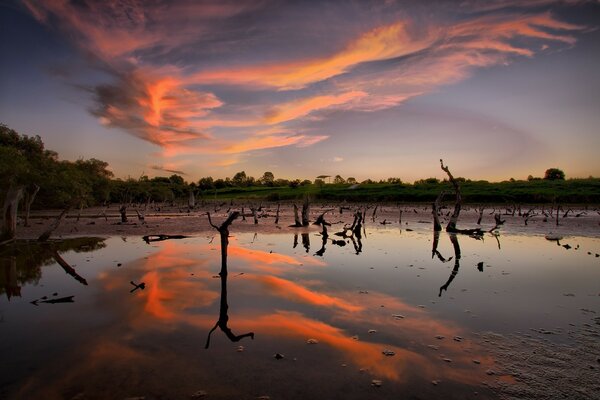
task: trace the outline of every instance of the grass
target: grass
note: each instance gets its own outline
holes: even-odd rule
[[[402,202],[432,202],[442,190],[448,192],[448,197],[453,197],[453,189],[450,183],[445,181],[437,183],[404,184],[373,183],[369,184],[361,184],[355,188],[348,184],[305,185],[294,188],[290,187],[232,187],[215,190],[203,191],[204,199],[239,199],[272,201],[301,199],[306,194],[315,199],[355,202],[373,202],[377,201]],[[461,181],[462,200],[467,203],[554,203],[578,203],[583,204],[600,203],[600,178],[549,181],[545,180],[527,181],[509,181],[493,183],[485,181]]]

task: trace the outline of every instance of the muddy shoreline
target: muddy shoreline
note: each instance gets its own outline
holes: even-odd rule
[[[144,221],[140,220],[134,207],[127,208],[128,223],[122,223],[118,211],[118,204],[107,208],[89,208],[82,211],[72,210],[51,237],[55,238],[79,236],[138,236],[160,234],[174,234],[195,235],[212,231],[206,213],[210,212],[215,221],[224,219],[230,210],[244,210],[244,217],[240,217],[232,226],[232,231],[269,233],[318,231],[320,227],[312,225],[300,228],[290,227],[294,222],[293,203],[280,203],[279,222],[275,224],[278,203],[264,203],[257,213],[258,219],[255,225],[249,205],[231,205],[223,202],[220,206],[209,205],[188,210],[180,207],[165,207],[145,211],[141,208],[137,210],[144,214]],[[535,215],[527,220],[524,216],[510,212],[503,206],[489,206],[484,210],[480,226],[478,225],[479,211],[474,207],[465,206],[461,212],[458,228],[480,228],[486,232],[494,227],[494,214],[500,214],[505,223],[498,229],[497,233],[536,235],[600,237],[600,212],[590,207],[573,209],[564,217],[565,210],[559,213],[558,226],[556,222],[556,210],[551,217],[543,215],[549,211],[538,208],[533,211]],[[365,204],[318,203],[310,205],[311,222],[328,209],[325,219],[332,224],[331,230],[341,229],[343,225],[352,223],[354,211],[367,207],[365,225],[366,229],[407,229],[424,232],[432,230],[433,219],[430,206],[425,204],[407,205],[379,205],[373,219],[374,206]],[[27,228],[21,220],[17,230],[17,239],[35,239],[43,232],[60,212],[59,210],[33,211]],[[442,210],[441,222],[444,227],[452,210],[447,207]]]

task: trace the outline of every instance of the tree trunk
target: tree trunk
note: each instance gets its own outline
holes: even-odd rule
[[[308,226],[309,224],[309,220],[310,206],[308,196],[305,196],[302,211],[302,226]]]
[[[298,208],[295,203],[293,206],[294,210],[294,218],[295,222],[293,226],[292,224],[292,227],[301,227],[302,225],[302,224],[299,217],[298,210]]]
[[[128,222],[126,211],[127,211],[127,207],[126,204],[122,204],[119,210],[121,217],[121,222],[124,223]]]
[[[25,218],[24,225],[25,227],[29,227],[29,218],[31,206],[36,196],[40,189],[39,185],[33,184],[33,189],[30,193],[30,191],[26,191],[25,196]]]
[[[456,232],[457,230],[456,226],[460,214],[462,203],[461,193],[460,190],[460,186],[451,173],[448,167],[443,165],[443,160],[440,159],[441,169],[447,173],[448,177],[454,188],[456,197],[454,210],[446,227],[446,231],[451,232]]]
[[[439,220],[439,214],[440,204],[443,197],[445,193],[443,190],[438,196],[435,201],[432,205],[432,212],[434,225],[433,230],[434,228],[434,232],[438,232],[442,230],[442,227]]]
[[[277,207],[276,215],[275,224],[278,224],[279,220],[280,209],[280,205],[278,202]]]
[[[2,217],[2,225],[0,233],[0,242],[10,241],[14,240],[16,233],[17,217],[18,205],[23,195],[23,186],[16,186],[11,185],[9,188],[5,198]]]
[[[188,207],[192,209],[195,207],[195,199],[193,191],[190,191],[190,193],[188,201]]]

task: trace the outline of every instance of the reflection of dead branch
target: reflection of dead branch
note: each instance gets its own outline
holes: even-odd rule
[[[227,254],[229,231],[229,227],[233,221],[239,217],[239,212],[235,211],[229,214],[227,219],[219,226],[213,225],[209,211],[207,214],[210,225],[218,231],[221,239],[221,270],[219,274],[221,282],[221,293],[219,318],[213,328],[209,332],[205,346],[205,350],[209,348],[211,335],[218,326],[232,342],[237,342],[246,337],[250,337],[254,340],[254,333],[250,332],[240,335],[235,335],[228,326],[228,321],[227,282],[227,277],[228,273],[227,268]]]
[[[441,225],[439,221],[440,205],[442,199],[446,192],[442,191],[438,196],[435,201],[432,205],[432,211],[434,223],[434,232],[438,232],[442,230],[442,229]]]
[[[455,255],[454,257],[455,261],[454,263],[454,267],[446,283],[440,287],[438,296],[441,297],[442,291],[446,291],[451,283],[454,279],[458,273],[460,266],[461,251],[457,236],[455,234],[451,234],[450,239],[453,245]]]
[[[88,284],[85,278],[81,277],[75,270],[72,266],[70,266],[59,254],[57,250],[53,251],[53,256],[57,263],[64,269],[66,273],[72,276],[79,282],[87,286]]]
[[[444,263],[451,261],[453,257],[451,257],[447,259],[445,259],[439,251],[438,249],[440,232],[438,231],[434,231],[434,235],[432,247],[432,257],[433,259],[436,255],[440,261]]]

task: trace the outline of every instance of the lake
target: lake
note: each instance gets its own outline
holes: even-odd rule
[[[565,386],[549,380],[544,393],[544,376],[526,378],[535,368],[535,360],[528,366],[519,356],[535,349],[563,355],[574,349],[580,354],[560,368],[582,378],[571,398],[592,398],[600,380],[593,381],[600,369],[598,342],[600,301],[600,239],[574,236],[562,238],[533,235],[485,234],[482,239],[442,232],[437,238],[426,229],[412,231],[383,226],[365,230],[361,239],[336,237],[332,226],[325,242],[319,232],[300,229],[272,234],[237,232],[233,223],[229,240],[227,274],[221,274],[221,249],[218,233],[206,232],[193,237],[145,243],[139,236],[73,239],[44,246],[20,245],[2,255],[0,275],[0,398],[89,399],[104,398],[187,399],[191,398],[280,399],[382,399],[386,398],[445,399],[492,399],[540,386],[537,396]]]

